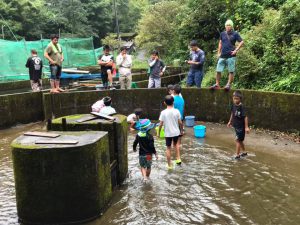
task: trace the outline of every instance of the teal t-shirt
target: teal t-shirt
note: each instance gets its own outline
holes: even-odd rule
[[[184,104],[185,104],[184,100],[181,96],[177,95],[175,96],[174,97],[174,108],[179,110],[181,116],[181,120],[183,120],[184,116]]]

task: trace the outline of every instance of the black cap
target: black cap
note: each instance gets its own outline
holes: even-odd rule
[[[198,44],[196,40],[193,40],[190,42],[190,46],[192,47],[196,46],[194,47],[198,47]]]

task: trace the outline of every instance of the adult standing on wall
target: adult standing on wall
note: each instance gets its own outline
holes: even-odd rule
[[[192,40],[190,44],[191,49],[190,56],[189,60],[187,62],[190,66],[190,68],[187,79],[187,86],[190,87],[194,85],[194,84],[199,88],[201,88],[201,84],[203,79],[204,74],[204,70],[203,66],[205,61],[205,52],[198,47],[198,45],[197,41],[193,40]]]
[[[218,48],[218,58],[219,56],[217,67],[216,82],[213,86],[209,87],[214,90],[215,89],[220,89],[220,82],[221,74],[227,65],[229,74],[228,81],[225,87],[224,86],[225,91],[229,91],[234,78],[235,69],[236,57],[237,54],[240,49],[244,43],[239,33],[233,30],[233,24],[232,20],[227,20],[225,24],[225,28],[226,30],[220,34],[220,38]],[[239,46],[235,47],[236,42],[239,42]]]
[[[50,70],[51,76],[50,74],[51,93],[56,93],[63,92],[64,90],[60,88],[60,80],[62,68],[62,63],[64,59],[63,54],[62,48],[58,42],[59,38],[59,36],[55,34],[54,34],[50,36],[51,40],[51,42],[50,42],[45,50],[44,54],[45,58],[49,60]]]
[[[166,69],[166,67],[162,60],[160,60],[158,51],[153,51],[151,55],[151,57],[148,63],[149,63],[150,70],[149,79],[148,88],[160,88],[161,86],[161,78]]]
[[[124,47],[121,47],[121,51],[119,55],[117,56],[116,63],[119,68],[119,72],[120,76],[119,75],[120,88],[123,89],[131,89],[132,81],[131,66],[132,68],[132,59],[131,55],[129,55],[128,56],[126,47],[122,46]]]
[[[27,61],[25,66],[29,69],[29,73],[31,86],[33,92],[37,92],[42,90],[42,82],[41,78],[42,72],[43,63],[40,57],[38,57],[37,52],[36,50],[32,49],[31,52],[31,57],[29,57]]]

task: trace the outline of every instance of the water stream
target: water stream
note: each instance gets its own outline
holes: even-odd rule
[[[156,145],[159,155],[159,160],[153,162],[151,181],[144,184],[138,166],[138,153],[132,152],[133,134],[129,135],[129,176],[124,185],[115,192],[110,208],[100,218],[86,225],[133,224],[258,224],[267,225],[282,224],[286,225],[300,224],[300,158],[299,153],[284,151],[274,153],[271,148],[267,150],[248,148],[250,155],[242,160],[233,160],[232,156],[234,152],[232,143],[228,144],[224,142],[218,141],[218,136],[202,139],[195,139],[189,132],[182,140],[182,166],[178,166],[172,171],[167,171],[164,154],[165,144],[163,139],[156,139]],[[0,146],[0,224],[18,224],[17,219],[11,153],[9,145],[12,140],[26,130],[40,128],[42,124],[30,124],[1,131]]]

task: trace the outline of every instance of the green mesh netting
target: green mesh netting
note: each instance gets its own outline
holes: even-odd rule
[[[47,73],[49,71],[48,62],[44,57],[44,50],[47,46],[51,40],[43,39],[39,41],[27,41],[23,40],[16,42],[12,41],[0,40],[0,57],[2,60],[0,68],[0,82],[11,80],[29,80],[28,70],[25,66],[27,59],[30,55],[31,48],[37,50],[38,54],[43,60],[44,65],[43,72]],[[88,66],[96,64],[98,55],[102,54],[102,48],[94,49],[93,42],[92,38],[60,38],[59,42],[63,49],[64,57],[63,67],[67,68],[71,68],[83,66]]]

